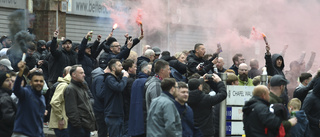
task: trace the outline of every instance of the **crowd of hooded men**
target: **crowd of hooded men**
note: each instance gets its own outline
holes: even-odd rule
[[[205,44],[196,43],[193,50],[179,52],[171,57],[169,51],[161,51],[158,47],[144,46],[142,56],[138,57],[132,48],[139,43],[143,35],[133,39],[127,33],[125,43],[122,47],[111,33],[104,41],[100,34],[93,43],[87,43],[92,37],[92,31],[88,32],[78,44],[66,38],[58,41],[59,31],[55,31],[52,40],[47,42],[43,40],[27,43],[26,58],[22,59],[23,53],[17,53],[10,39],[5,36],[1,37],[0,64],[0,105],[1,109],[0,118],[0,135],[4,137],[35,137],[44,136],[43,123],[49,122],[48,126],[53,129],[57,137],[90,137],[90,131],[97,130],[99,137],[118,137],[122,136],[143,137],[161,136],[166,137],[181,136],[185,137],[200,136],[219,137],[219,118],[220,104],[227,96],[226,87],[220,77],[221,73],[227,73],[226,85],[256,86],[252,93],[252,98],[243,105],[243,121],[245,133],[247,137],[266,136],[292,136],[296,137],[310,136],[314,137],[320,134],[320,77],[320,70],[313,79],[311,73],[306,73],[311,67],[315,57],[314,51],[306,67],[302,57],[296,61],[291,62],[289,72],[283,72],[285,50],[280,54],[270,54],[270,45],[266,46],[265,62],[267,75],[269,75],[267,85],[260,85],[262,71],[256,58],[251,60],[249,66],[245,63],[245,57],[239,53],[232,57],[233,65],[228,69],[224,68],[224,60],[219,55],[221,48],[212,54],[206,54]]]

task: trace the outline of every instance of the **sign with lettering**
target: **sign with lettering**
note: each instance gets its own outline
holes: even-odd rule
[[[127,13],[129,9],[125,2],[128,2],[126,1],[115,1],[95,0],[69,0],[68,5],[68,14],[74,14],[87,16],[104,17],[110,17],[111,14],[115,14]]]
[[[226,135],[244,135],[245,133],[243,129],[244,126],[243,123],[244,122],[238,121],[234,122],[226,122]]]
[[[232,86],[228,85],[227,88],[227,97],[226,101],[227,105],[244,105],[246,100],[247,102],[252,96],[252,92],[254,88],[254,86]]]
[[[226,120],[243,120],[243,116],[242,107],[234,107],[228,106],[226,110],[227,110],[226,115],[227,115]]]
[[[0,7],[5,7],[19,9],[26,9],[26,0],[0,0]]]

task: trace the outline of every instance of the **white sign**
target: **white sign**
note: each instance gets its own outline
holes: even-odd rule
[[[228,85],[227,88],[227,97],[226,101],[227,105],[244,105],[246,100],[247,102],[252,96],[252,92],[254,88],[254,86],[232,86]]]
[[[26,0],[0,0],[0,7],[5,7],[19,9],[26,9]]]
[[[226,135],[244,135],[245,133],[243,129],[244,125],[243,126],[243,122],[226,122]]]
[[[234,107],[228,106],[226,110],[228,111],[226,112],[227,114],[226,120],[243,120],[243,116],[242,107]]]
[[[110,17],[111,12],[114,12],[112,13],[116,14],[120,12],[128,12],[128,8],[125,4],[126,1],[115,1],[97,0],[69,0],[68,3],[68,14],[74,14],[87,16],[106,17]]]

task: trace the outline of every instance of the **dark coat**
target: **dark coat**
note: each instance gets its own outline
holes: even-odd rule
[[[0,87],[0,125],[0,135],[4,137],[11,137],[11,136],[13,132],[15,117],[17,109],[17,107],[15,103],[10,96],[12,93],[12,91],[8,89],[5,89]]]
[[[211,59],[207,60],[205,60],[202,58],[200,58],[195,55],[195,51],[193,51],[188,55],[187,59],[188,63],[187,68],[191,75],[192,74],[197,73],[202,76],[203,75],[208,72],[213,68],[213,65],[212,61],[216,56],[215,54]],[[197,70],[196,67],[200,64],[198,63],[202,63],[203,61],[204,65],[204,66],[202,70]]]
[[[124,121],[128,121],[129,119],[130,106],[131,94],[131,90],[134,80],[135,82],[136,76],[135,74],[129,74],[129,78],[127,79],[127,83],[125,88],[123,92],[124,109],[124,115],[125,113]]]
[[[73,126],[79,128],[81,127],[87,130],[91,131],[95,130],[95,117],[93,111],[89,93],[90,91],[87,85],[84,83],[77,82],[73,80],[71,80],[71,81],[67,88],[66,88],[64,93],[65,103],[66,114],[68,118],[68,122]]]
[[[277,75],[281,75],[285,77],[284,72],[283,74],[283,69],[285,65],[284,64],[284,60],[282,56],[283,55],[278,54],[268,55],[266,53],[265,57],[267,70],[268,75],[272,76]],[[287,86],[286,85],[284,93],[280,96],[283,100],[284,101],[284,105],[286,106],[288,102],[289,101],[288,96]],[[276,61],[279,57],[282,61],[282,63],[281,67],[277,67],[276,65]]]
[[[192,109],[186,104],[182,105],[176,101],[175,100],[175,104],[180,115],[182,128],[182,136],[185,137],[201,137],[203,136],[201,132],[198,127],[195,127],[193,117],[194,117]]]
[[[63,71],[63,69],[67,66],[71,66],[77,64],[77,53],[72,50],[69,51],[69,52],[64,49],[60,50],[58,50],[56,46],[57,44],[57,38],[53,38],[50,47],[50,51],[52,56],[49,61],[49,76],[48,81],[51,82],[56,82],[58,78],[58,77],[62,77]]]
[[[320,119],[320,78],[317,78],[314,85],[313,90],[314,91],[310,94],[308,94],[304,101],[302,108],[305,112],[309,121],[310,135],[311,137],[315,137],[320,135],[320,127],[319,129]]]
[[[116,77],[112,74],[110,73],[106,73],[105,76],[105,82],[104,80],[105,85],[104,92],[105,92],[104,101],[104,116],[107,117],[111,116],[114,117],[124,117],[123,102],[123,97],[122,93],[124,90],[126,86],[128,77],[122,77],[122,79],[120,79]]]
[[[170,66],[177,70],[179,73],[183,75],[184,74],[187,72],[187,65],[183,63],[182,63],[176,59],[172,59],[168,61]]]
[[[137,69],[136,74],[140,74],[139,73],[141,70],[141,65],[145,63],[149,63],[150,61],[150,59],[144,56],[141,56],[137,58]]]
[[[238,67],[237,66],[233,64],[229,69],[231,69],[236,73],[234,74],[238,75]]]
[[[130,109],[128,125],[128,134],[132,136],[135,136],[140,135],[145,133],[145,128],[146,122],[145,120],[147,116],[146,110],[145,91],[144,87],[146,80],[147,82],[148,75],[142,72],[141,71],[138,75],[138,79],[135,80],[132,85],[131,92]]]
[[[226,90],[226,88],[223,82],[219,82],[218,84],[217,82],[217,90],[214,90],[218,92],[215,96],[211,96],[202,92],[203,91],[195,90],[191,90],[189,93],[189,97],[188,104],[192,109],[194,114],[194,118],[195,126],[200,128],[204,136],[213,136],[214,132],[213,127],[214,127],[213,120],[213,115],[212,106],[213,106],[219,103],[225,99],[227,95]]]
[[[298,121],[296,125],[291,128],[290,133],[291,137],[309,137],[309,130],[308,126],[309,122],[307,118],[307,116],[304,111],[305,110],[299,110],[301,111],[296,111],[295,114],[297,115],[295,115]]]
[[[94,100],[93,108],[95,112],[103,113],[104,109],[104,94],[105,96],[104,89],[104,82],[105,78],[104,75],[105,74],[103,69],[99,67],[92,71],[92,81],[91,90]]]
[[[88,40],[85,38],[84,37],[79,47],[78,56],[78,61],[80,65],[81,63],[83,70],[84,68],[85,75],[85,79],[89,86],[91,86],[92,82],[91,73],[96,66],[96,60],[94,55],[97,55],[93,52],[95,52],[95,50],[92,50],[90,55],[84,52],[87,47]],[[92,46],[92,48],[94,48],[95,49],[99,44],[98,40],[97,42],[96,40]]]
[[[270,131],[278,131],[281,123],[281,119],[271,112],[269,110],[270,103],[258,97],[254,96],[247,102],[246,102],[242,110],[243,112],[243,120],[245,133],[247,137],[273,137],[277,136],[278,132],[269,132]],[[269,133],[265,134],[265,128],[268,128],[268,132]]]

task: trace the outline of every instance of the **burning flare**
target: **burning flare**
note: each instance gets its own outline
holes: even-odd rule
[[[118,24],[116,22],[113,26],[113,30],[117,28],[118,26]]]
[[[268,45],[268,42],[265,34],[261,33],[262,36],[264,40],[266,45]]]
[[[113,32],[118,26],[116,22],[113,26],[111,33],[112,32],[113,34]]]

